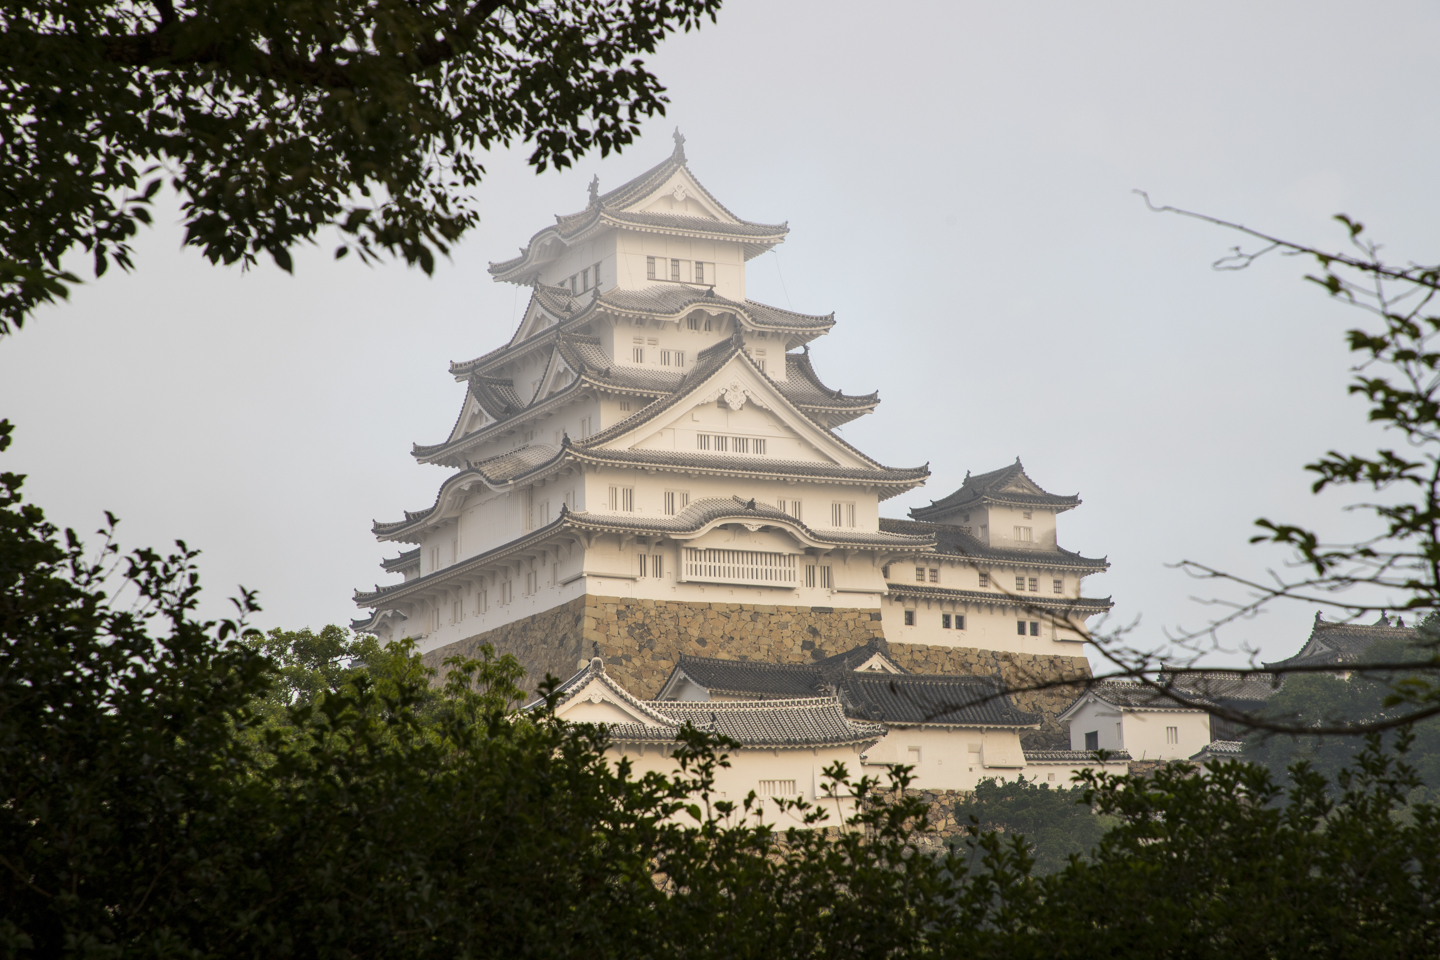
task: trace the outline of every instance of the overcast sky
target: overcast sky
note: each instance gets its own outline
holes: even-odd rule
[[[1148,212],[1132,191],[1318,243],[1342,239],[1329,216],[1341,210],[1361,218],[1399,260],[1439,261],[1436,97],[1440,12],[1424,3],[862,3],[729,0],[716,25],[668,41],[652,63],[671,93],[672,108],[626,153],[536,177],[521,148],[492,155],[481,224],[429,278],[403,267],[330,262],[329,247],[298,255],[293,278],[269,266],[248,273],[209,266],[169,223],[141,235],[136,274],[109,273],[0,344],[0,413],[18,422],[17,440],[0,467],[29,473],[28,492],[57,521],[89,532],[112,509],[128,545],[162,545],[180,536],[202,549],[208,613],[219,614],[237,582],[261,590],[260,627],[348,623],[353,589],[386,580],[369,524],[430,505],[446,470],[413,464],[409,445],[444,440],[464,395],[445,365],[490,350],[509,336],[525,296],[488,278],[486,262],[508,258],[554,215],[582,209],[592,174],[608,190],[666,157],[678,123],[696,176],[742,218],[791,224],[788,241],[748,267],[752,298],[805,312],[838,314],[835,330],[812,347],[822,378],[847,392],[881,391],[879,411],[844,428],[845,438],[890,466],[932,465],[930,486],[883,505],[890,517],[952,491],[966,475],[1022,460],[1045,489],[1085,500],[1061,519],[1061,545],[1112,560],[1111,572],[1089,579],[1087,593],[1115,597],[1117,621],[1140,619],[1140,638],[1204,622],[1209,612],[1190,598],[1207,589],[1166,565],[1188,557],[1254,575],[1282,557],[1246,544],[1258,515],[1342,528],[1341,499],[1310,497],[1303,464],[1330,448],[1374,449],[1360,402],[1348,398],[1343,330],[1359,319],[1301,280],[1304,264],[1278,259],[1239,275],[1209,269],[1238,238],[1198,223]],[[1299,649],[1315,609],[1284,606],[1225,635],[1275,658]]]

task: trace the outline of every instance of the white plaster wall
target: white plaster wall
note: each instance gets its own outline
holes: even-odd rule
[[[910,785],[917,789],[971,790],[985,776],[1012,777],[1024,768],[1018,731],[1011,729],[993,729],[929,726],[891,726],[885,738],[865,752],[866,770],[868,775],[886,778],[888,767],[895,764],[913,766],[915,778]]]
[[[1082,704],[1068,722],[1072,750],[1086,750],[1085,733],[1093,731],[1098,733],[1098,748],[1115,751],[1127,749],[1122,725],[1122,715],[1119,709],[1102,702],[1087,702]]]
[[[715,292],[718,296],[740,302],[745,301],[745,264],[742,244],[725,241],[703,241],[627,231],[617,231],[615,243],[617,252],[617,283],[624,289],[640,289],[661,281],[649,280],[647,274],[647,257],[651,256],[668,261],[673,258],[691,262],[698,260],[716,264]],[[713,281],[706,277],[707,285]]]
[[[907,599],[886,595],[881,605],[885,634],[892,641],[955,647],[966,647],[1017,653],[1082,656],[1083,641],[1073,631],[1058,627],[1053,629],[1046,619],[1012,607],[997,608],[967,601],[921,602],[907,609],[914,609],[914,625],[906,625],[904,621]],[[1018,635],[1016,623],[1023,616],[1027,623],[1032,619],[1041,621],[1041,636],[1034,637]],[[965,615],[965,630],[954,629],[954,617],[957,613]],[[943,628],[942,614],[951,614],[951,629]]]
[[[1126,711],[1123,722],[1124,746],[1134,760],[1187,760],[1211,741],[1209,714],[1199,710],[1160,710]],[[1170,743],[1166,733],[1169,727],[1175,728],[1178,743]]]

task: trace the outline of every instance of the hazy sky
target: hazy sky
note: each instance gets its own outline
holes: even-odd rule
[[[218,614],[237,582],[261,590],[260,626],[317,626],[354,617],[351,590],[386,580],[369,524],[430,505],[446,469],[414,465],[409,445],[443,440],[464,396],[445,364],[493,349],[509,336],[525,295],[488,279],[486,262],[508,258],[554,215],[582,209],[592,174],[608,190],[668,156],[678,123],[696,176],[740,217],[792,225],[786,244],[749,264],[751,297],[809,313],[837,312],[837,328],[812,347],[821,376],[846,392],[881,391],[878,413],[844,427],[845,438],[890,466],[932,465],[930,486],[884,505],[890,517],[952,491],[965,477],[1022,458],[1032,478],[1056,494],[1080,493],[1085,504],[1061,518],[1061,545],[1114,563],[1086,592],[1114,596],[1118,620],[1141,618],[1140,637],[1206,620],[1191,596],[1206,589],[1165,565],[1188,557],[1255,574],[1282,557],[1246,544],[1257,515],[1339,527],[1341,499],[1312,499],[1302,465],[1332,447],[1374,448],[1360,402],[1347,398],[1343,329],[1360,319],[1300,280],[1304,264],[1277,259],[1243,274],[1214,273],[1208,265],[1238,239],[1213,227],[1148,212],[1132,191],[1319,243],[1342,239],[1327,217],[1341,210],[1362,218],[1398,260],[1439,261],[1436,98],[1440,13],[1433,4],[1249,3],[825,3],[730,0],[715,26],[668,41],[654,61],[673,105],[626,154],[537,177],[524,165],[525,148],[492,155],[481,224],[430,279],[403,267],[330,262],[329,245],[298,256],[293,278],[269,266],[248,273],[209,266],[166,224],[140,237],[137,274],[92,282],[0,344],[0,413],[18,422],[17,441],[0,466],[30,474],[27,490],[57,521],[89,532],[112,509],[128,545],[162,545],[180,536],[202,549],[208,613]],[[1282,607],[1227,634],[1278,658],[1299,648],[1314,608]]]

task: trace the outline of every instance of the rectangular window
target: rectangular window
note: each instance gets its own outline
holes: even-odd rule
[[[749,453],[749,442],[748,438],[742,437],[732,437],[733,445],[733,451],[737,453]]]
[[[1053,593],[1058,595],[1063,592],[1063,579],[1052,579]]]
[[[643,347],[639,346],[632,347],[632,359],[635,364],[643,364],[645,361],[645,352]]]
[[[795,586],[797,582],[796,554],[762,551],[751,551],[711,548],[700,549],[684,547],[681,575],[687,581],[746,584],[762,586]]]
[[[777,505],[780,511],[798,520],[802,518],[801,509],[801,501],[793,499],[781,499],[777,501]]]
[[[523,531],[528,532],[534,529],[534,490],[532,486],[522,491],[521,495],[522,527]]]
[[[812,564],[805,566],[804,584],[808,588],[814,588],[817,582],[816,577],[816,566]]]
[[[916,581],[920,583],[924,583],[926,578],[926,571],[924,567],[918,566],[915,569]]]
[[[538,592],[538,572],[534,571],[529,571],[526,573],[525,586],[526,595],[533,595]]]
[[[687,319],[687,328],[692,331],[697,331],[701,329],[701,321],[699,317],[693,316]]]
[[[796,780],[759,780],[759,792],[760,797],[775,796],[792,796],[797,794]]]
[[[730,438],[721,435],[717,435],[713,437],[713,447],[716,452],[727,452]]]
[[[766,371],[766,361],[763,359],[758,359],[756,362],[760,372],[765,373]]]
[[[982,572],[978,574],[978,582],[980,588],[989,588],[989,580],[988,573]]]
[[[648,577],[649,561],[649,555],[643,554],[637,554],[638,568],[638,577],[643,578]]]
[[[961,630],[965,629],[965,615],[956,614],[954,617],[954,629]]]
[[[1179,739],[1177,726],[1166,726],[1166,740],[1167,744],[1178,744]]]
[[[671,366],[672,352],[668,350],[662,350],[660,353],[660,363],[664,366]]]
[[[684,509],[688,504],[689,496],[687,491],[665,491],[663,496],[664,502],[664,507],[666,514],[673,515]]]
[[[1040,623],[1037,621],[1029,621],[1029,635],[1035,637],[1040,636]]]
[[[819,584],[822,589],[833,589],[833,570],[831,566],[827,565],[819,565]]]
[[[756,455],[764,455],[766,452],[766,439],[760,438],[752,439],[753,451]]]
[[[1025,591],[1025,578],[1022,576],[1015,576],[1016,585],[1015,589],[1018,591]]]
[[[705,283],[705,263],[696,260],[694,267],[694,282],[698,284]]]
[[[882,578],[888,580],[891,575],[891,569],[889,565],[882,566]]]
[[[939,568],[930,568],[928,572],[928,578],[930,583],[939,583]]]
[[[647,279],[652,280],[658,279],[657,271],[656,258],[652,256],[647,256]]]
[[[619,409],[623,412],[629,412],[631,409],[631,401],[627,400],[619,401]]]
[[[601,263],[596,263],[592,269],[592,274],[595,288],[598,289],[601,284]]]
[[[1092,731],[1084,733],[1085,745],[1085,750],[1090,751],[1095,751],[1099,749],[1098,738],[1098,731]]]
[[[483,587],[476,592],[475,607],[475,611],[476,615],[482,615],[488,611],[488,593]]]
[[[711,436],[707,434],[697,434],[697,449],[702,450],[711,450]]]
[[[950,629],[951,625],[951,614],[941,614],[942,626],[943,629]]]
[[[557,562],[552,564],[550,582],[550,586],[557,586],[559,583],[559,563]]]
[[[501,605],[507,605],[513,600],[513,583],[509,580],[504,580],[500,586],[500,601]]]
[[[452,616],[451,623],[459,623],[463,616],[463,607],[461,602],[457,600],[452,603]]]
[[[633,512],[634,508],[634,487],[609,486],[609,508],[614,511]]]
[[[546,500],[541,502],[536,508],[537,520],[540,526],[544,526],[549,524],[551,520],[550,500]]]
[[[1027,632],[1026,620],[1017,620],[1017,634],[1021,636],[1025,636]]]
[[[1030,577],[1028,580],[1028,589],[1032,592],[1038,592],[1038,578],[1034,577]]]
[[[856,515],[855,503],[843,503],[838,502],[832,503],[831,518],[831,525],[835,527],[854,527]]]
[[[579,423],[579,433],[581,439],[588,438],[593,434],[592,423],[592,416],[581,417]]]
[[[590,273],[589,268],[585,268],[582,272],[582,290],[587,291],[591,290]]]
[[[1033,541],[1033,528],[1025,526],[1014,526],[1014,540],[1017,542],[1028,543]]]
[[[677,282],[681,280],[681,261],[678,259],[670,259],[670,279]]]
[[[905,626],[914,626],[914,611],[910,610],[905,610],[903,620]]]

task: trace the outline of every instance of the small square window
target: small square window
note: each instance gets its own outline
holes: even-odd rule
[[[905,610],[903,616],[903,621],[905,626],[914,626],[914,611],[910,610]]]
[[[930,568],[928,572],[929,574],[929,583],[939,583],[939,568]]]
[[[950,629],[951,625],[951,614],[942,614],[942,629]]]
[[[1027,632],[1026,620],[1017,620],[1017,635],[1024,636]]]
[[[1040,636],[1040,622],[1036,621],[1029,621],[1029,635],[1036,637]]]
[[[1056,594],[1061,594],[1063,591],[1063,579],[1052,579],[1053,593]]]
[[[965,630],[965,616],[963,615],[955,614],[953,620],[954,629],[961,630]]]
[[[915,568],[916,580],[917,582],[921,583],[925,582],[925,568],[918,566]]]
[[[646,258],[647,260],[647,279],[653,280],[658,279],[656,257],[650,256]]]
[[[1094,751],[1099,749],[1098,738],[1098,731],[1092,731],[1084,733],[1085,743],[1085,750],[1090,751]]]
[[[989,578],[987,573],[982,572],[978,574],[978,584],[980,588],[989,588]]]
[[[1034,577],[1030,577],[1028,581],[1028,587],[1031,592],[1038,592],[1038,578]]]
[[[1016,591],[1025,591],[1025,578],[1022,576],[1016,576],[1015,580],[1016,582]]]

